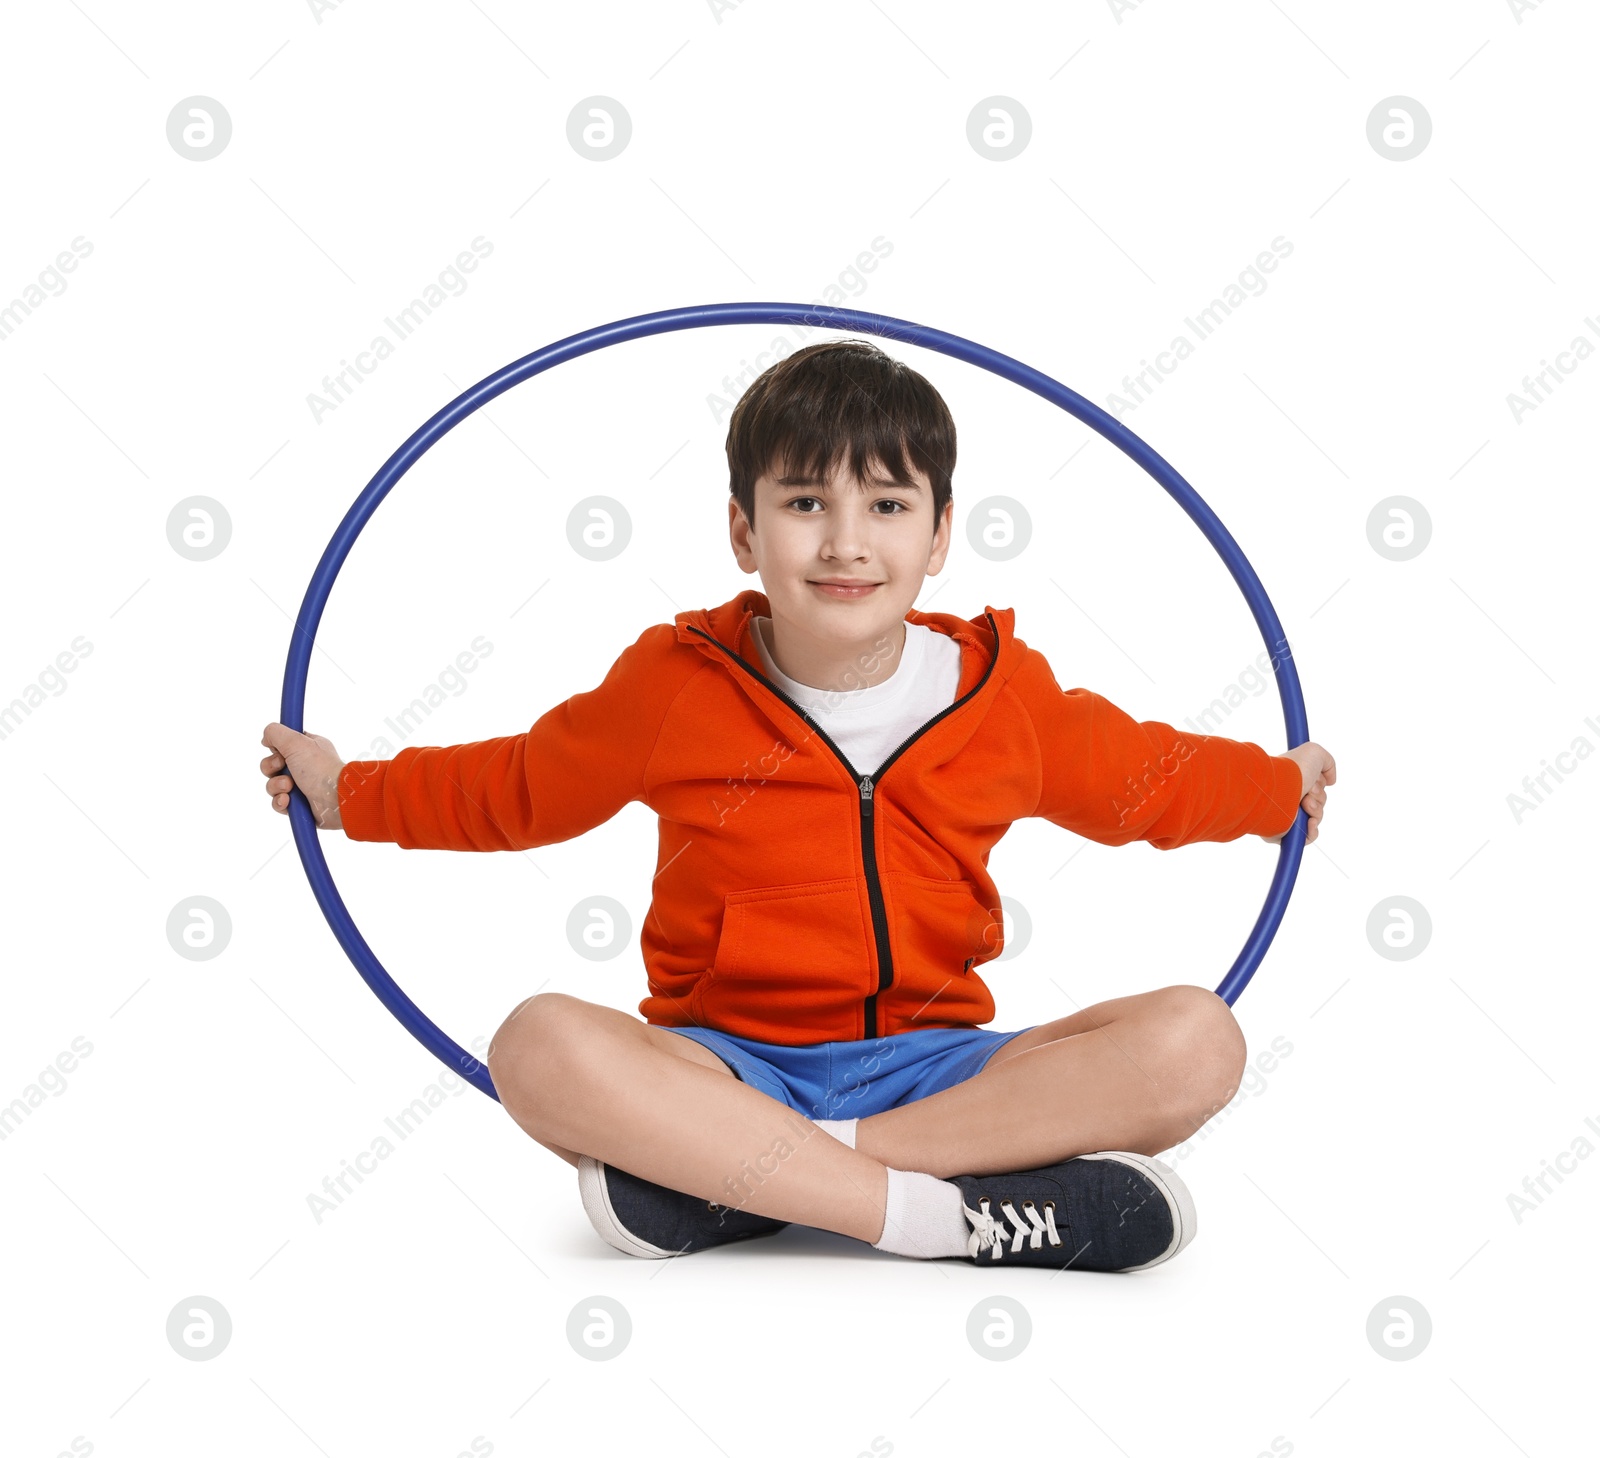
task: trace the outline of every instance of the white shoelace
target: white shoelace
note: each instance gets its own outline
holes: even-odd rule
[[[990,1199],[986,1196],[979,1199],[979,1210],[975,1212],[963,1203],[963,1210],[973,1228],[968,1244],[968,1255],[974,1257],[987,1248],[995,1261],[1001,1258],[1007,1237],[1011,1237],[1011,1253],[1021,1251],[1024,1238],[1030,1238],[1030,1249],[1041,1249],[1041,1236],[1048,1234],[1050,1246],[1059,1246],[1063,1243],[1056,1229],[1053,1202],[1046,1204],[1042,1220],[1032,1200],[1024,1203],[1024,1208],[1029,1224],[1020,1219],[1012,1200],[1001,1201],[1000,1209],[1014,1228],[1014,1232],[1007,1229],[1004,1222],[990,1214]]]

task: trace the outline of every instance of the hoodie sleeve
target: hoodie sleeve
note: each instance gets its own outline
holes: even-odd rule
[[[1142,839],[1165,851],[1198,841],[1229,841],[1247,834],[1275,835],[1288,829],[1298,809],[1302,780],[1297,762],[1253,743],[1181,731],[1162,721],[1138,722],[1104,697],[1081,687],[1062,692],[1044,655],[1031,648],[1011,681],[1028,707],[1039,745],[1040,798],[1033,814],[1099,843],[1115,846]]]
[[[345,763],[338,780],[341,822],[348,839],[394,842],[403,848],[472,851],[523,850],[570,839],[610,819],[626,804],[644,796],[644,774],[681,672],[665,670],[663,649],[672,642],[672,625],[655,625],[621,653],[596,689],[574,695],[541,716],[526,733],[446,747],[405,747],[390,760],[358,760]]]

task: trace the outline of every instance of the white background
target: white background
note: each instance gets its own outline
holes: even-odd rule
[[[93,1048],[3,1139],[5,1453],[416,1455],[569,1451],[832,1455],[997,1453],[1035,1444],[1087,1454],[1557,1454],[1593,1422],[1587,1409],[1600,1160],[1583,1159],[1517,1220],[1506,1198],[1581,1138],[1600,1148],[1589,832],[1600,769],[1591,756],[1518,820],[1506,797],[1600,720],[1593,650],[1594,358],[1518,421],[1506,397],[1600,317],[1593,206],[1595,14],[1573,0],[1412,4],[1020,5],[673,3],[539,9],[508,4],[85,4],[20,7],[8,16],[0,302],[20,296],[77,237],[93,250],[2,339],[7,534],[0,703],[25,694],[80,634],[92,646],[4,736],[7,1016],[0,1020],[0,1101],[20,1100],[76,1038]],[[1135,1277],[911,1263],[814,1231],[661,1263],[626,1259],[588,1228],[572,1174],[473,1089],[457,1090],[320,1224],[307,1199],[443,1071],[375,1002],[328,931],[257,771],[300,598],[335,524],[393,448],[461,389],[546,343],[611,320],[685,304],[825,298],[975,338],[1104,401],[1279,236],[1293,253],[1125,422],[1184,472],[1250,554],[1294,645],[1314,738],[1337,756],[1340,777],[1275,947],[1236,1009],[1255,1055],[1293,1046],[1172,1160],[1196,1195],[1201,1237],[1176,1261]],[[604,351],[519,387],[447,437],[396,489],[355,548],[328,605],[307,695],[307,724],[354,758],[480,634],[494,651],[409,742],[452,743],[516,732],[602,673],[644,627],[751,587],[727,549],[723,385],[777,330],[683,332]],[[1092,686],[1138,717],[1182,724],[1248,673],[1262,641],[1228,573],[1165,493],[1077,420],[969,365],[897,346],[945,394],[960,427],[955,548],[917,604],[970,617],[1006,605],[1066,686]],[[537,988],[635,1009],[655,827],[638,804],[584,838],[517,856],[453,856],[323,837],[341,891],[380,958],[448,1032],[470,1044]],[[1033,925],[1026,948],[987,969],[1005,1029],[1154,985],[1219,982],[1252,923],[1277,855],[1257,839],[1168,853],[1099,847],[1033,820],[997,847],[991,870]],[[306,398],[479,236],[493,253],[341,406],[317,419]],[[1011,1362],[982,1361],[965,1340],[967,1313],[998,1292],[1029,1308],[1032,1343]],[[967,513],[990,494],[1022,502],[1035,535],[1018,560],[990,564],[967,544]],[[612,962],[586,962],[564,940],[567,913],[596,893],[629,907],[632,940]],[[565,1339],[568,1312],[597,1293],[626,1306],[634,1336],[614,1361],[582,1361]],[[169,1311],[198,1293],[227,1309],[234,1334],[215,1360],[182,1361],[165,1337]],[[568,547],[567,512],[593,494],[627,507],[632,544],[603,564]],[[228,909],[232,939],[213,960],[186,961],[167,942],[168,913],[198,894]],[[1425,905],[1434,929],[1420,956],[1388,961],[1368,942],[1368,913],[1397,894]],[[1433,1337],[1413,1360],[1385,1361],[1367,1340],[1368,1314],[1397,1295],[1422,1305]],[[1403,563],[1369,545],[1368,513],[1394,494],[1423,503],[1432,541]],[[996,94],[1026,108],[1032,141],[1004,163],[968,145],[968,113]],[[573,149],[566,117],[595,94],[627,108],[633,139],[605,163]],[[1433,139],[1404,163],[1368,143],[1367,114],[1396,94],[1428,110]],[[194,495],[223,503],[232,540],[202,563],[168,545],[168,513]],[[203,163],[168,144],[168,113],[197,94],[228,110],[231,142]],[[1219,732],[1285,748],[1277,695],[1261,682]],[[847,273],[876,237],[893,248],[870,276]]]

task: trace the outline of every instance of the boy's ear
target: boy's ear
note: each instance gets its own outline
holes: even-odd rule
[[[754,572],[756,568],[755,558],[749,547],[749,534],[752,529],[735,496],[729,495],[729,521],[730,545],[741,569],[747,573]]]
[[[947,503],[935,532],[930,551],[929,561],[927,570],[929,574],[935,574],[941,570],[949,550],[953,532],[953,497]]]

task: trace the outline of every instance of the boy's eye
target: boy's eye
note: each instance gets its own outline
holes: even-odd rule
[[[874,507],[884,505],[889,505],[895,508],[892,512],[878,514],[894,515],[903,514],[909,509],[904,502],[894,498],[883,498],[873,503]],[[798,508],[804,503],[812,503],[818,506],[824,505],[820,498],[810,497],[794,498],[788,502],[787,507]],[[803,510],[798,514],[817,514],[809,510]]]

